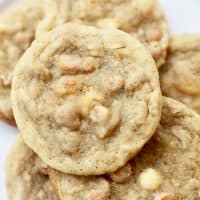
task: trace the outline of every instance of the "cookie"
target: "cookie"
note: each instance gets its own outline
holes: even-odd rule
[[[44,4],[42,0],[37,0],[33,1],[24,1],[18,5],[3,12],[1,12],[0,19],[0,118],[10,123],[11,124],[15,124],[12,112],[10,96],[11,84],[12,76],[14,68],[17,62],[26,49],[29,47],[34,38],[37,25],[43,16],[43,4]]]
[[[50,175],[50,179],[61,200],[67,199],[92,200],[96,199],[107,200],[160,200],[181,200],[185,199],[190,200],[198,200],[200,197],[200,161],[199,157],[200,149],[200,118],[198,115],[183,104],[169,98],[164,98],[164,102],[160,126],[153,138],[149,141],[138,155],[121,169],[113,173],[106,176],[91,176],[85,177],[69,175],[59,172],[53,169],[47,169]]]
[[[70,23],[59,27],[45,35],[42,40],[36,40],[26,52],[18,64],[13,79],[13,88],[12,92],[13,108],[17,123],[25,141],[41,158],[47,164],[63,172],[84,175],[96,175],[115,171],[135,155],[152,136],[159,123],[161,112],[162,101],[156,65],[152,58],[143,45],[126,33],[118,30],[105,30],[78,24]]]
[[[6,163],[6,178],[7,194],[8,200],[47,200],[58,200],[58,197],[53,193],[53,189],[50,183],[48,174],[47,173],[47,167],[36,155],[32,150],[28,148],[23,141],[21,135],[18,135],[16,140],[7,158]]]
[[[200,113],[200,54],[200,35],[190,34],[185,34],[181,35],[175,36],[171,39],[170,45],[169,52],[166,65],[163,66],[160,72],[160,78],[162,91],[164,95],[174,98],[184,103],[199,113]]]
[[[42,36],[44,32],[47,32],[58,26],[70,21],[70,4],[69,0],[45,0],[44,11],[44,17],[37,28],[37,36]]]
[[[145,44],[151,53],[157,63],[158,67],[165,63],[166,54],[166,50],[168,46],[169,35],[168,30],[168,26],[164,15],[159,5],[157,0],[100,0],[102,1],[94,0],[64,0],[60,1],[57,1],[57,4],[66,6],[68,3],[68,9],[69,13],[68,17],[69,21],[74,22],[80,22],[85,24],[97,26],[103,28],[117,28],[139,38],[141,42]],[[64,18],[60,14],[58,18]],[[54,21],[55,17],[49,21]]]

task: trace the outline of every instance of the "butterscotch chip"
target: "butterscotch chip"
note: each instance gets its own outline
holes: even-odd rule
[[[98,68],[100,63],[97,61],[100,59],[96,59],[91,57],[81,58],[80,56],[74,55],[60,55],[55,59],[55,63],[57,67],[61,69],[64,72],[62,73],[70,74],[87,73],[89,73],[93,71]]]
[[[59,198],[54,194],[53,189],[49,180],[49,177],[47,173],[47,168],[45,172],[44,169],[45,164],[41,161],[33,151],[27,147],[27,146],[23,141],[21,135],[18,135],[16,140],[9,153],[6,162],[6,180],[7,194],[8,200],[25,200],[29,199],[40,200],[46,200],[51,199],[58,200]]]
[[[43,18],[44,14],[44,1],[36,0],[32,1],[23,1],[16,6],[5,11],[1,11],[0,18],[0,118],[8,122],[8,123],[15,124],[15,122],[11,108],[10,95],[12,76],[15,66],[18,61],[25,51],[31,44],[35,37],[35,33],[39,23]]]
[[[18,64],[13,83],[13,103],[14,111],[19,128],[22,132],[25,141],[48,165],[67,173],[83,175],[93,175],[102,174],[115,171],[121,167],[138,152],[151,137],[159,124],[162,101],[159,84],[157,69],[154,61],[143,45],[136,39],[125,33],[118,30],[104,29],[98,29],[93,27],[70,23],[59,27],[45,34],[43,38],[38,38],[27,51]],[[44,83],[42,93],[35,98],[30,98],[30,93],[29,89],[33,81]],[[134,90],[130,92],[124,87],[128,78],[130,73],[134,80],[138,83],[134,85]],[[35,76],[31,73],[35,66],[43,66],[36,70]],[[107,87],[108,85],[106,81],[111,82],[111,88]],[[50,78],[46,79],[46,74],[51,74]],[[125,54],[118,48],[122,46]],[[105,83],[106,87],[101,87]],[[42,65],[35,65],[39,63]],[[27,98],[29,102],[27,105]]]
[[[84,88],[80,81],[78,81],[74,78],[66,77],[68,76],[64,76],[62,77],[56,82],[54,87],[53,88],[58,95],[63,96],[67,95],[74,94],[81,91]]]
[[[180,199],[177,194],[173,193],[163,193],[165,192],[157,194],[156,193],[154,200],[176,200]]]
[[[171,99],[164,97],[164,102],[160,126],[152,138],[143,148],[139,154],[123,167],[115,172],[108,175],[98,176],[74,176],[50,169],[50,180],[53,184],[55,189],[61,200],[65,200],[68,196],[73,200],[77,199],[74,197],[81,197],[80,199],[86,200],[87,198],[84,194],[90,193],[94,197],[98,196],[103,198],[105,194],[109,194],[108,200],[124,199],[125,200],[133,199],[142,200],[194,200],[199,199],[200,179],[199,181],[200,171],[199,149],[200,139],[200,116],[181,103]],[[109,193],[106,193],[105,181],[109,188],[110,188]],[[91,192],[90,184],[95,189]]]
[[[115,173],[110,174],[111,179],[115,182],[118,183],[122,183],[127,181],[128,179],[129,178],[130,178],[132,174],[131,166],[129,163],[127,164],[123,167],[114,172]]]
[[[71,102],[66,102],[65,104],[57,108],[56,112],[55,113],[55,120],[57,123],[57,124],[68,127],[69,129],[74,130],[79,129],[81,124],[80,119],[80,112],[78,107],[75,103]]]
[[[200,71],[200,35],[186,34],[175,36],[171,39],[168,58],[167,59],[167,63],[162,68],[160,72],[161,87],[164,95],[171,97],[180,101],[192,108],[200,114],[200,87],[199,89],[200,81],[200,75],[199,77]]]

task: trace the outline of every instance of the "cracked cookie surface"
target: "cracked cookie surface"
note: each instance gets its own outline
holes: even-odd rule
[[[141,42],[145,44],[148,50],[150,51],[156,62],[158,67],[165,63],[166,54],[166,50],[168,46],[169,35],[167,22],[157,0],[92,0],[61,0],[53,3],[58,5],[53,7],[57,7],[57,12],[62,13],[62,7],[65,7],[69,14],[68,15],[58,14],[57,19],[61,21],[64,19],[65,21],[78,22],[103,28],[116,28],[124,31],[134,36],[137,36]],[[54,14],[49,13],[50,17],[48,18],[50,27],[52,26],[56,18]],[[62,5],[59,9],[59,5]]]
[[[7,196],[8,200],[29,200],[27,199],[34,200],[58,200],[58,196],[54,195],[53,189],[49,180],[49,177],[47,173],[47,167],[37,156],[23,141],[21,135],[18,135],[16,140],[10,151],[6,161],[6,178]]]
[[[161,69],[160,74],[161,88],[164,95],[174,98],[184,103],[199,113],[200,113],[200,35],[185,34],[183,35],[179,35],[175,36],[171,39],[168,58],[167,59],[167,63]]]
[[[150,138],[153,134],[159,123],[161,113],[162,99],[159,85],[157,69],[152,58],[143,45],[137,40],[125,33],[118,30],[105,30],[78,24],[72,24],[70,23],[59,27],[51,32],[47,33],[42,40],[36,40],[31,47],[25,54],[18,64],[13,81],[13,87],[12,96],[14,113],[16,118],[19,129],[23,131],[23,137],[26,143],[41,157],[43,161],[51,166],[64,172],[83,175],[93,175],[106,173],[115,171],[122,166],[137,153]]]
[[[15,124],[12,111],[11,104],[10,95],[12,76],[15,66],[21,56],[25,51],[31,44],[34,39],[35,35],[35,30],[37,25],[43,16],[43,0],[37,0],[33,1],[24,1],[20,3],[20,4],[2,12],[0,15],[0,118],[10,123],[11,124]]]
[[[194,112],[183,104],[177,101],[164,97],[162,116],[160,126],[152,138],[143,148],[137,156],[120,169],[113,173],[102,176],[90,176],[86,177],[69,175],[62,173],[48,167],[48,172],[50,176],[50,180],[54,188],[61,200],[68,199],[92,200],[96,199],[107,200],[160,200],[181,200],[185,199],[190,200],[198,200],[200,197],[200,162],[199,158],[200,148],[200,116]]]

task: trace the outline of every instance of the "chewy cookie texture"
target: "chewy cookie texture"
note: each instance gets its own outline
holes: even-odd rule
[[[25,51],[31,44],[35,37],[36,28],[39,22],[43,16],[43,0],[38,0],[30,1],[26,1],[22,1],[19,5],[17,5],[13,8],[8,9],[10,10],[1,11],[0,18],[0,118],[10,123],[11,124],[15,124],[15,121],[12,112],[10,96],[11,87],[11,83],[14,69],[16,64],[21,56]]]
[[[174,100],[168,98],[164,98],[164,102],[161,121],[158,129],[152,139],[147,143],[139,154],[127,164],[119,170],[106,176],[92,177],[82,177],[64,174],[53,169],[48,169],[52,184],[61,200],[67,199],[94,200],[92,199],[111,200],[121,199],[130,200],[183,200],[198,200],[200,196],[200,164],[199,155],[200,133],[200,116],[182,104]]]
[[[112,172],[124,165],[127,161],[135,155],[151,137],[158,125],[160,119],[162,100],[160,90],[156,65],[149,53],[136,39],[121,31],[100,29],[83,25],[70,23],[59,27],[48,33],[41,39],[36,40],[26,52],[18,64],[14,73],[12,96],[14,112],[18,126],[26,143],[37,152],[44,162],[55,168],[67,173],[82,175],[100,174]]]
[[[52,9],[45,21],[44,20],[43,27],[49,30],[53,27],[64,22],[76,22],[88,25],[96,26],[102,28],[120,29],[132,35],[137,37],[147,48],[152,55],[155,60],[158,67],[164,64],[166,56],[169,38],[168,26],[164,15],[159,5],[157,0],[89,0],[62,0],[53,2],[49,0],[47,9],[52,8]]]
[[[164,95],[174,98],[184,103],[195,110],[196,112],[200,113],[200,35],[196,34],[182,34],[184,35],[179,35],[172,37],[170,44],[169,50],[169,54],[167,58],[167,62],[162,68],[160,72],[161,87]]]
[[[171,37],[170,44],[167,22],[157,0],[25,0],[12,8],[0,12],[0,119],[16,125],[20,132],[8,155],[5,165],[7,194],[8,200],[200,200],[200,115],[199,81],[200,69],[200,36],[196,34],[185,34]]]
[[[21,135],[18,135],[17,138],[10,151],[6,161],[6,181],[8,197],[8,200],[59,200],[55,195],[52,187],[50,183],[48,174],[47,173],[47,165],[42,162],[32,150],[28,148],[26,144],[23,141]]]

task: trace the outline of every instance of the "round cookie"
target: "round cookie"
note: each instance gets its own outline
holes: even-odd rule
[[[164,15],[161,9],[157,0],[100,0],[102,1],[94,0],[68,0],[70,7],[69,11],[70,21],[75,22],[81,22],[86,24],[93,25],[103,28],[117,28],[126,32],[139,38],[141,42],[145,44],[151,53],[154,58],[156,62],[158,67],[165,63],[166,54],[166,50],[168,46],[169,37],[168,26]]]
[[[13,79],[13,88],[12,92],[13,108],[17,124],[22,133],[25,142],[41,157],[44,162],[57,169],[67,173],[86,175],[102,174],[115,171],[135,155],[152,136],[159,123],[161,112],[162,100],[159,83],[157,69],[152,58],[143,46],[137,40],[125,33],[118,30],[104,30],[78,24],[69,24],[59,27],[48,33],[40,40],[35,40],[31,47],[26,52],[18,64]]]
[[[6,176],[7,196],[8,200],[55,200],[59,198],[53,193],[53,189],[49,180],[49,177],[47,173],[47,166],[38,158],[34,152],[25,145],[22,139],[21,135],[19,135],[16,140],[7,158],[6,163]]]
[[[43,16],[43,8],[44,4],[43,0],[38,0],[30,1],[22,1],[20,4],[2,12],[1,11],[0,18],[0,118],[10,123],[11,124],[15,124],[12,112],[10,96],[11,84],[12,76],[15,65],[25,50],[29,47],[35,36],[35,30],[39,22]]]
[[[183,104],[169,98],[164,98],[164,102],[161,123],[156,133],[148,143],[147,143],[139,154],[125,166],[119,170],[111,174],[103,176],[88,176],[88,177],[68,175],[49,168],[48,172],[50,176],[50,180],[54,188],[61,200],[68,199],[92,200],[96,199],[107,200],[175,200],[181,200],[185,199],[190,200],[198,200],[200,196],[200,162],[199,158],[200,148],[200,118],[198,115]]]
[[[170,45],[169,52],[166,65],[163,66],[160,72],[160,78],[162,91],[164,95],[174,98],[184,103],[199,113],[200,113],[200,35],[185,34],[181,35],[175,36],[171,39]]]

